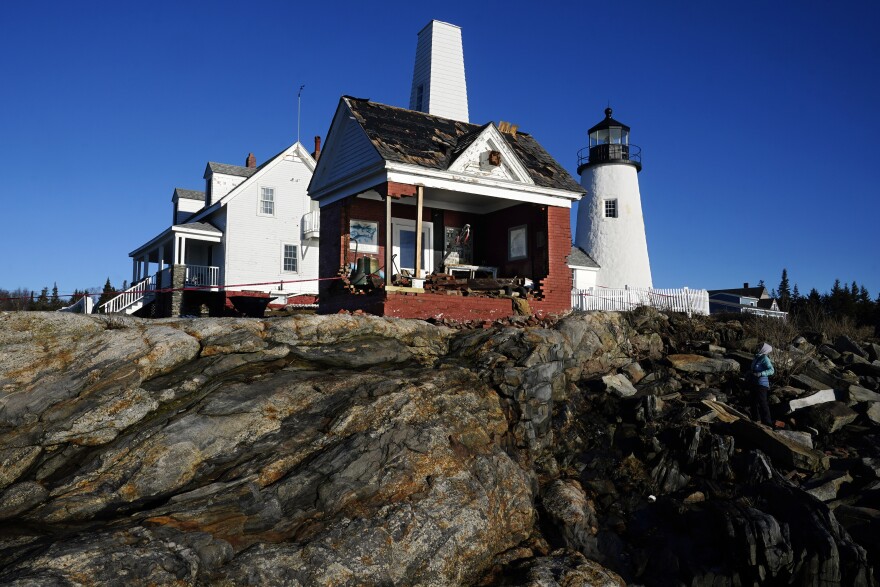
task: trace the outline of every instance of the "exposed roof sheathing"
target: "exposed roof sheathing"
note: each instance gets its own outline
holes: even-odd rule
[[[490,123],[481,126],[439,117],[416,111],[375,103],[368,100],[345,96],[344,100],[376,149],[386,161],[410,164],[433,169],[444,170],[471,144]],[[525,167],[535,184],[542,187],[560,189],[582,193],[583,189],[559,163],[529,134],[518,132],[514,134],[503,133],[504,138]]]

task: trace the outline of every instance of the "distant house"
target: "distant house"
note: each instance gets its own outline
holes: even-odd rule
[[[720,313],[747,313],[775,317],[784,317],[788,314],[780,310],[777,300],[771,297],[764,286],[750,287],[747,282],[740,288],[709,290],[709,308],[711,314]]]
[[[261,294],[283,302],[290,301],[314,302],[317,293],[319,216],[317,204],[308,197],[307,188],[316,164],[315,160],[298,141],[258,167],[252,153],[247,158],[245,166],[208,162],[204,173],[205,189],[201,191],[177,188],[172,195],[173,212],[171,225],[129,253],[132,260],[132,287],[109,303],[103,311],[169,316],[196,312],[203,304],[218,312],[226,299],[247,294]],[[167,295],[155,295],[161,289],[174,289]]]
[[[321,284],[320,312],[327,313],[345,309],[361,309],[375,314],[408,317],[488,318],[511,314],[511,300],[430,294],[416,288],[393,288],[390,274],[408,272],[418,281],[434,271],[448,273],[463,268],[498,278],[524,278],[533,282],[533,310],[559,312],[571,309],[572,272],[569,267],[571,254],[570,207],[584,191],[532,136],[507,125],[477,125],[346,96],[341,98],[308,192],[321,206]],[[357,257],[369,256],[384,273],[385,284],[366,294],[348,289],[331,279],[347,272]]]

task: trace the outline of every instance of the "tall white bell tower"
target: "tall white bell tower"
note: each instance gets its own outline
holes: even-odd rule
[[[468,105],[461,30],[458,26],[432,19],[418,34],[418,39],[409,109],[459,121],[468,122]]]
[[[613,119],[611,108],[606,108],[606,118],[589,130],[589,146],[578,153],[578,173],[586,193],[579,203],[575,244],[585,250],[600,266],[596,279],[596,285],[611,288],[652,288],[652,281],[637,173],[642,170],[640,148],[629,143],[629,127]]]

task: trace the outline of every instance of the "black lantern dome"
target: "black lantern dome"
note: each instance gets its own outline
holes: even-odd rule
[[[588,166],[605,163],[621,163],[635,166],[637,171],[641,171],[641,157],[640,148],[629,143],[630,127],[612,118],[612,110],[609,106],[605,111],[605,119],[588,130],[589,146],[580,150],[578,154],[578,174]]]

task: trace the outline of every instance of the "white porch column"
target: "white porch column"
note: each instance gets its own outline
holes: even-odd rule
[[[392,222],[392,197],[386,194],[385,232],[385,280],[386,286],[390,286],[392,283]]]
[[[141,276],[141,280],[149,276],[149,254],[145,253],[142,260],[143,266],[143,272]]]
[[[161,274],[165,267],[164,259],[164,255],[165,251],[164,244],[161,244],[158,249],[158,264],[159,266],[158,270]]]
[[[132,256],[132,284],[136,283],[137,282],[138,272],[138,262],[136,258]]]
[[[417,188],[417,200],[416,237],[415,256],[415,278],[422,278],[422,233],[423,199],[423,193],[424,187],[420,185]]]
[[[186,265],[186,237],[182,235],[176,235],[173,244],[173,257],[172,264],[177,265]]]

